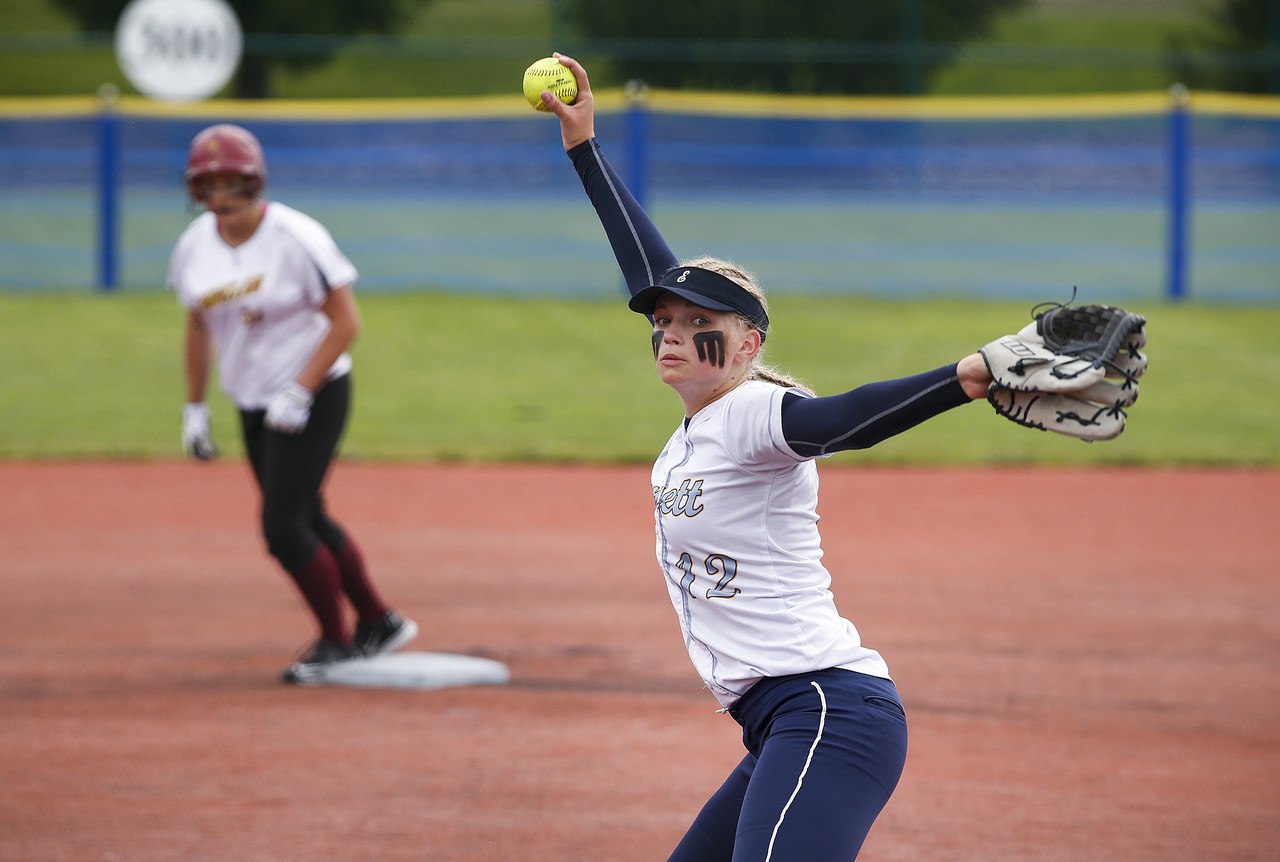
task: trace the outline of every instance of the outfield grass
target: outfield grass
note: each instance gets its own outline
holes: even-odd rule
[[[616,302],[466,297],[434,293],[361,296],[365,330],[356,348],[356,401],[344,453],[356,459],[647,463],[653,458],[681,416],[681,403],[653,374],[646,324]],[[1280,465],[1280,400],[1274,397],[1280,374],[1280,309],[1158,304],[1137,309],[1149,316],[1151,366],[1124,436],[1092,445],[1004,422],[982,402],[949,413],[869,451],[837,455],[830,464]],[[182,313],[171,296],[160,291],[117,295],[0,293],[0,416],[0,458],[179,458]],[[954,299],[911,302],[858,298],[778,297],[768,358],[828,395],[867,381],[912,373],[945,363],[1028,320],[1026,304]],[[219,392],[211,398],[216,439],[230,457],[240,453],[232,406]]]

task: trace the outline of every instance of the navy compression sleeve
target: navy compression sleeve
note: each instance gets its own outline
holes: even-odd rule
[[[955,363],[923,374],[863,385],[841,395],[808,398],[791,391],[784,398],[782,408],[782,427],[785,439],[798,455],[815,457],[839,451],[867,448],[904,431],[942,412],[971,401],[959,384]]]
[[[593,138],[571,149],[568,153],[602,224],[630,293],[635,293],[655,283],[662,274],[679,262],[648,215],[634,198],[603,154],[597,140]]]

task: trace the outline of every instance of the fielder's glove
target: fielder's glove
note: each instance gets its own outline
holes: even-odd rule
[[[979,350],[993,378],[987,397],[998,413],[1021,425],[1057,432],[1088,441],[1112,439],[1125,430],[1126,408],[1138,399],[1138,379],[1146,371],[1147,357],[1139,351],[1146,343],[1145,318],[1116,307],[1092,305],[1075,307],[1060,305],[1035,315],[1034,320],[1015,335],[1004,336]]]
[[[310,410],[313,400],[313,392],[295,382],[274,397],[268,406],[265,418],[266,426],[279,432],[293,434],[301,433],[308,423]]]
[[[198,460],[207,461],[214,459],[219,453],[211,438],[210,429],[210,414],[206,403],[200,402],[185,405],[183,411],[182,445],[187,455]]]

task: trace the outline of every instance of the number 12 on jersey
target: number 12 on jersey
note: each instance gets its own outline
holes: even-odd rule
[[[737,574],[737,561],[721,554],[711,554],[704,560],[703,567],[706,578],[714,582],[714,586],[706,590],[705,598],[732,598],[740,592],[739,588],[729,586]],[[687,552],[680,555],[677,565],[684,574],[681,579],[681,585],[691,598],[697,598],[694,588],[695,581],[702,573],[695,573],[693,560]]]

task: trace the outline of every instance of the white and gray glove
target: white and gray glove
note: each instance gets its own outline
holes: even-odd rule
[[[1082,397],[1080,393],[1072,393],[1018,390],[991,386],[988,393],[988,400],[1000,415],[1020,425],[1050,431],[1088,441],[1113,439],[1124,431],[1127,415],[1122,402],[1099,403]]]
[[[305,387],[295,382],[274,397],[268,406],[265,418],[266,427],[283,433],[294,434],[301,433],[309,422],[310,409],[313,402],[313,393]]]
[[[1067,435],[1087,441],[1112,439],[1124,431],[1128,408],[1138,399],[1138,379],[1147,371],[1147,357],[1140,351],[1146,344],[1145,317],[1111,306],[1079,306],[1059,305],[1034,316],[1034,320],[1016,334],[1003,336],[979,350],[993,379],[987,398],[999,414],[1018,424]]]
[[[183,410],[182,445],[187,455],[198,460],[207,461],[214,459],[219,452],[212,440],[210,430],[210,415],[207,405],[203,402],[185,404]]]

